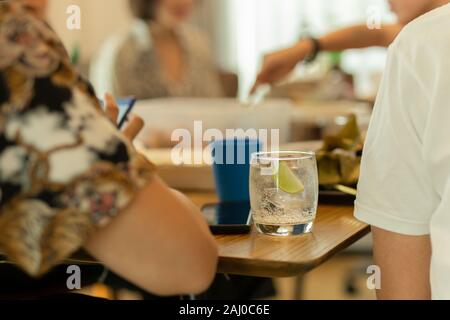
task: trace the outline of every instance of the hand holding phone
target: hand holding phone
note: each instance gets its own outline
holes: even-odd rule
[[[106,94],[105,98],[106,102],[99,100],[99,102],[104,111],[106,115],[112,122],[116,122],[118,127],[122,132],[125,137],[129,139],[130,142],[135,141],[134,140],[143,128],[145,124],[142,118],[135,115],[129,119],[129,115],[136,101],[137,100],[134,98],[119,99],[118,102],[110,94]],[[125,122],[128,125],[124,126]]]
[[[118,129],[122,129],[127,121],[128,121],[128,117],[132,110],[137,100],[133,97],[123,98],[114,100],[114,99],[111,95],[107,94],[106,99],[106,100],[111,99],[114,101],[110,103],[115,103],[119,109],[116,121]],[[99,100],[102,107],[106,112],[108,101]],[[115,114],[114,117],[115,119]]]

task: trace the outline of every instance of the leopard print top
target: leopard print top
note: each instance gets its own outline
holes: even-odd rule
[[[39,277],[80,248],[95,228],[103,227],[124,208],[129,204],[137,190],[145,185],[152,176],[153,166],[133,149],[127,140],[104,115],[92,89],[72,68],[67,55],[59,39],[46,23],[29,14],[18,1],[0,2],[0,251],[30,275]]]

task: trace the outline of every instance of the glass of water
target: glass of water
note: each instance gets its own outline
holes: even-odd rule
[[[250,191],[252,214],[254,222],[259,232],[269,235],[278,236],[289,236],[305,234],[312,231],[318,204],[318,174],[315,152],[261,152],[252,154],[250,180]]]

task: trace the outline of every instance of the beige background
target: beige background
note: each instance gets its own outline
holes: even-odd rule
[[[99,49],[103,42],[111,35],[119,31],[126,29],[130,21],[130,16],[128,12],[127,1],[122,0],[50,0],[49,19],[51,24],[63,40],[66,47],[70,52],[76,43],[80,44],[82,49],[82,56],[83,60],[87,60]],[[68,6],[73,4],[79,5],[81,9],[81,30],[68,30],[66,26],[66,22],[69,15],[66,12]]]
[[[67,49],[71,51],[76,44],[79,44],[82,49],[82,60],[86,62],[98,51],[103,43],[111,36],[128,28],[132,18],[130,14],[127,0],[50,0],[49,17],[49,21],[52,26],[61,37]],[[221,18],[209,15],[213,6],[219,4],[209,0],[200,2],[201,5],[197,7],[196,11],[193,18],[193,22],[203,27],[209,25],[205,29],[210,35],[211,40],[214,41],[214,31],[210,27],[212,21]],[[66,11],[70,5],[78,5],[81,9],[81,30],[68,30],[66,26],[66,22],[69,16]]]

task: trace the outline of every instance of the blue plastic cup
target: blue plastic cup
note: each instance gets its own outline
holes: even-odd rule
[[[250,201],[249,188],[250,164],[252,154],[262,150],[262,144],[259,140],[247,139],[233,139],[229,140],[217,140],[212,143],[212,147],[213,168],[217,193],[221,202],[231,202]]]

